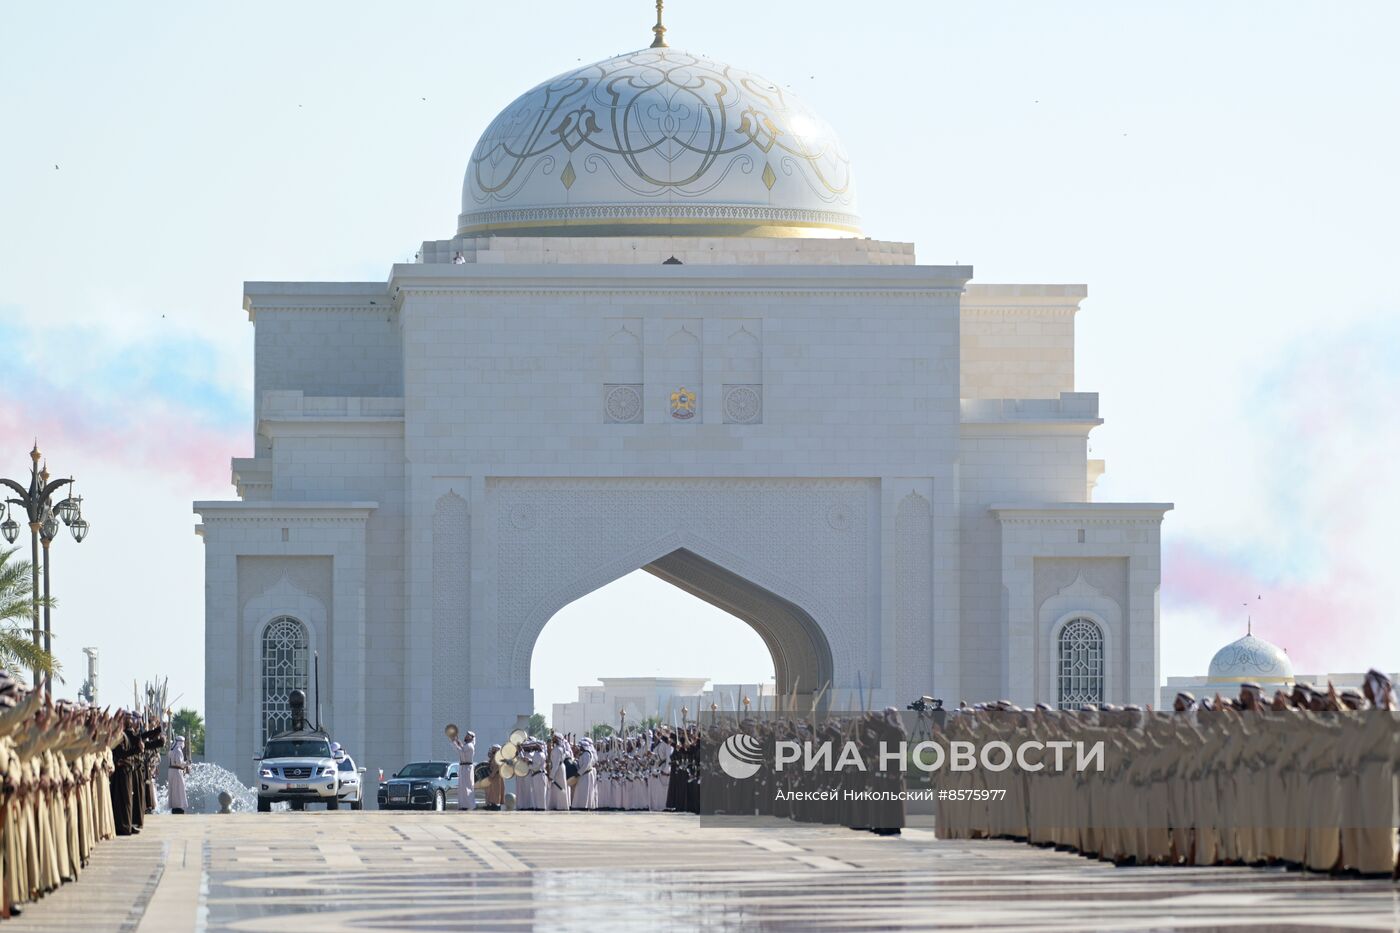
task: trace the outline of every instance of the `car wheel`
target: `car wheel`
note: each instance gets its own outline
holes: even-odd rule
[[[270,812],[271,808],[271,801],[260,796],[257,801],[257,812],[263,813]]]
[[[339,806],[339,801],[338,797],[331,797],[327,803],[327,810],[338,810]]]
[[[433,809],[436,811],[445,811],[445,795],[442,790],[438,790],[435,794],[433,804]]]
[[[350,807],[352,811],[359,811],[363,809],[363,800],[357,799],[350,802]]]
[[[305,811],[305,800],[294,800],[290,802],[290,808],[295,811]]]

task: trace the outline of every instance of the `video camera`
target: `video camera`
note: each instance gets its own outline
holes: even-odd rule
[[[943,700],[927,696],[921,696],[906,706],[906,708],[920,713],[939,711],[943,710]]]

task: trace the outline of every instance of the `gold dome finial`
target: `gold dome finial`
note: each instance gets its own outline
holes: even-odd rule
[[[30,453],[31,460],[37,465],[40,460],[42,455],[37,446],[37,439],[35,439],[33,447]]]
[[[664,35],[666,31],[662,18],[663,8],[663,0],[657,0],[656,4],[657,16],[657,21],[652,30],[655,37],[650,47],[653,48],[667,48],[668,44],[665,40]]]

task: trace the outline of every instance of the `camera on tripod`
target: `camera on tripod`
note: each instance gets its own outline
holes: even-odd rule
[[[906,706],[906,708],[920,713],[939,711],[943,710],[943,700],[927,696],[921,696]]]

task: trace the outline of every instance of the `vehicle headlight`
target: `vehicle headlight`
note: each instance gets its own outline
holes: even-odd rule
[[[274,777],[272,769],[268,768],[262,768],[260,771],[260,777],[265,778],[270,778]]]
[[[321,776],[333,776],[336,772],[335,766],[324,766],[321,770]]]

